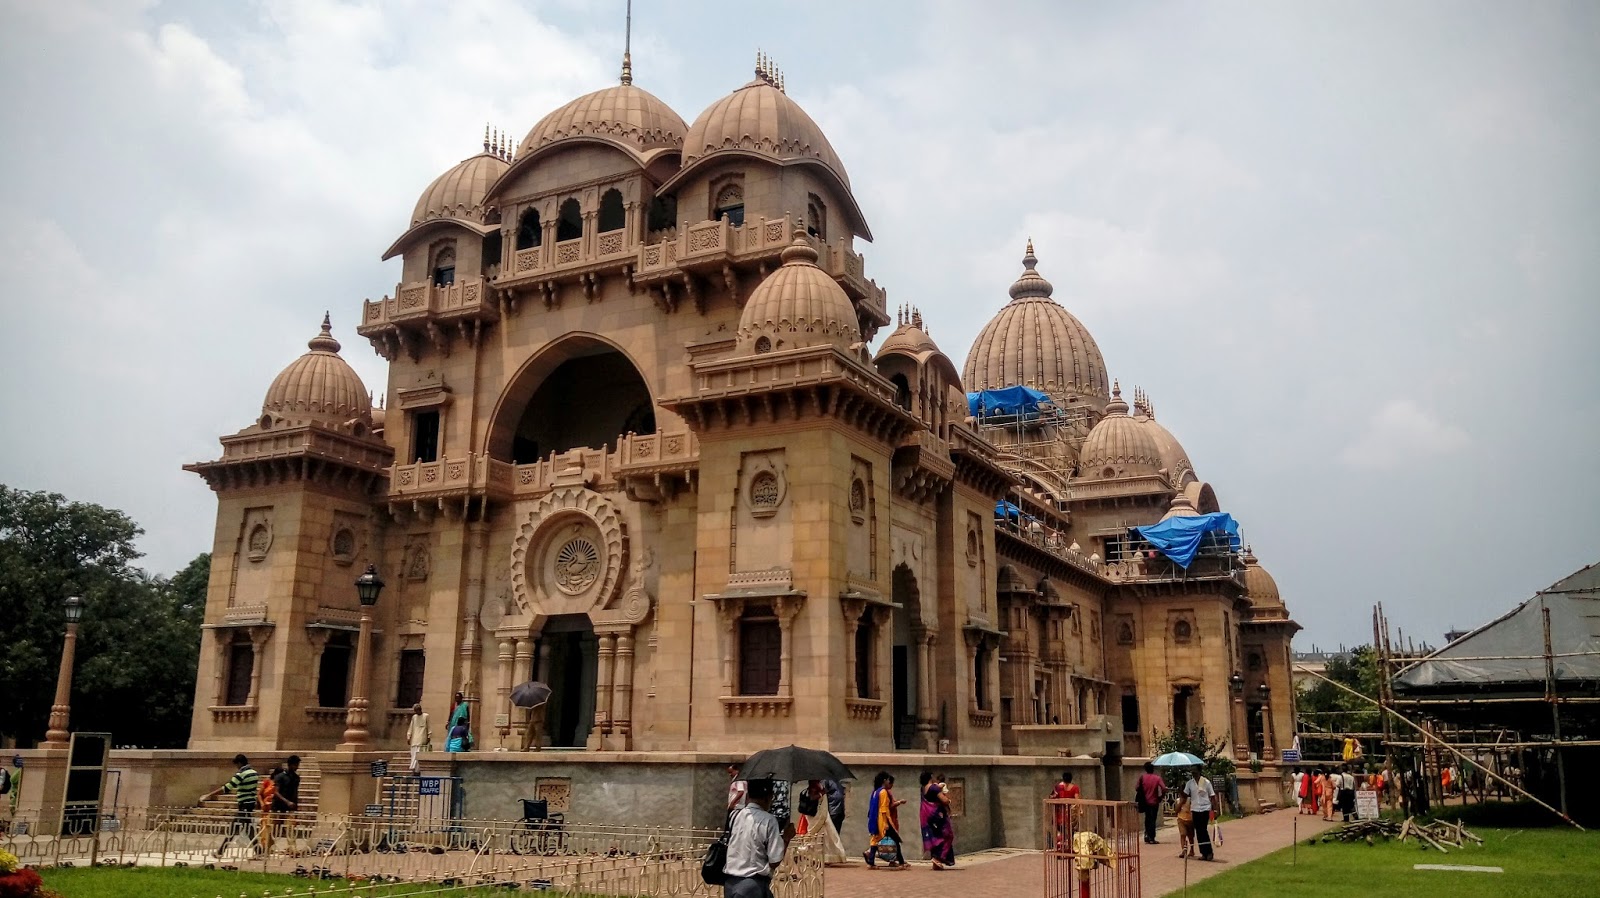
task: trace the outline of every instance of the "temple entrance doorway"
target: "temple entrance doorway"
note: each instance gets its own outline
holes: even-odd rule
[[[584,748],[594,721],[597,671],[597,640],[588,616],[584,614],[553,615],[545,624],[538,641],[538,668],[541,680],[551,687],[552,692],[545,715],[545,744],[553,748]]]
[[[926,749],[917,744],[916,736],[921,710],[919,697],[921,693],[920,647],[916,643],[922,632],[918,590],[915,576],[907,565],[901,564],[892,572],[892,597],[895,607],[893,612],[892,697],[894,747],[898,750]]]

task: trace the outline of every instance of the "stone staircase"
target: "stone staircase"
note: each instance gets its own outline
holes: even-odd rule
[[[307,758],[302,760],[299,772],[301,777],[299,814],[314,816],[318,811],[320,791],[320,768],[314,758]],[[232,817],[236,809],[236,798],[232,794],[224,793],[199,805],[193,813],[203,816]],[[265,778],[267,771],[258,769],[258,772]]]

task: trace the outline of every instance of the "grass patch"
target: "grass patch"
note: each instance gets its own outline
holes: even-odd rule
[[[1483,846],[1453,849],[1447,854],[1417,847],[1416,841],[1396,842],[1300,844],[1291,865],[1291,849],[1283,849],[1189,887],[1189,898],[1244,898],[1290,896],[1297,898],[1348,898],[1355,895],[1398,896],[1409,898],[1592,898],[1600,892],[1600,833],[1578,831],[1570,827],[1512,828],[1475,827],[1469,823],[1468,828],[1486,841]],[[1501,866],[1505,873],[1412,870],[1417,863]]]
[[[292,888],[296,894],[304,893],[314,885],[318,893],[349,884],[339,880],[319,881],[282,875],[186,868],[138,867],[134,868],[98,867],[40,868],[44,885],[66,898],[211,898],[215,896],[261,896],[267,889],[277,896]],[[396,898],[406,895],[424,893],[454,898],[501,898],[512,893],[503,888],[485,887],[444,891],[438,884],[402,883],[362,886],[354,894],[360,898]]]

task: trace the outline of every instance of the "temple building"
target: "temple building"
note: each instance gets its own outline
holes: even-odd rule
[[[959,368],[930,338],[921,310],[891,308],[856,247],[872,235],[842,160],[766,61],[752,78],[688,122],[630,77],[548,113],[516,144],[497,135],[426,187],[384,258],[401,260],[394,295],[363,304],[355,331],[388,363],[387,384],[365,385],[342,357],[333,314],[223,442],[221,458],[188,466],[216,491],[219,508],[190,747],[208,750],[329,750],[346,738],[346,703],[364,686],[372,748],[400,748],[413,703],[443,721],[458,690],[469,698],[479,748],[520,748],[529,716],[508,701],[513,685],[532,679],[551,685],[542,744],[603,751],[742,751],[795,741],[842,752],[1142,756],[1154,731],[1197,726],[1270,763],[1293,736],[1288,644],[1295,629],[1272,577],[1230,533],[1209,530],[1184,566],[1138,529],[1226,508],[1142,391],[1121,389],[1087,328],[1055,296],[1029,243],[1008,296],[974,297],[999,308]],[[372,564],[386,585],[374,607],[366,674],[357,670],[361,610],[353,581]]]

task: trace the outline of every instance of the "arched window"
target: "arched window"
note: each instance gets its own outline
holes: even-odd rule
[[[649,231],[663,231],[674,227],[677,223],[677,198],[673,195],[658,195],[653,197],[649,206],[647,226]]]
[[[582,236],[582,216],[580,204],[576,198],[568,198],[560,207],[557,226],[556,239],[562,241],[576,239]]]
[[[912,408],[912,397],[908,378],[902,373],[896,373],[891,379],[896,388],[895,404],[908,411]]]
[[[601,233],[619,230],[625,226],[626,214],[621,193],[614,188],[609,190],[602,196],[598,213],[597,228]]]
[[[433,281],[436,286],[448,286],[453,284],[455,272],[455,250],[452,243],[441,248],[436,254],[433,271]]]
[[[807,233],[811,236],[820,240],[826,240],[826,206],[815,194],[808,194],[807,213]]]
[[[712,217],[715,221],[726,218],[732,226],[742,227],[744,220],[744,196],[742,182],[737,180],[723,184],[716,191]]]
[[[521,250],[540,246],[542,241],[542,227],[539,214],[536,209],[530,208],[524,211],[519,221],[516,243],[516,249]]]

